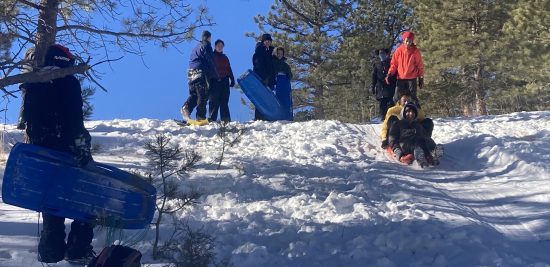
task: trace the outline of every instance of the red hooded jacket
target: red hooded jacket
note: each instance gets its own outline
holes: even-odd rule
[[[422,57],[419,49],[414,45],[408,46],[405,44],[403,44],[397,48],[393,55],[390,63],[390,67],[388,72],[388,76],[393,76],[397,72],[398,79],[413,79],[424,76],[424,67]]]

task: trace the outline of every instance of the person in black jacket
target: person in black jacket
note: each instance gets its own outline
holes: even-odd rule
[[[220,113],[221,121],[227,122],[231,121],[229,106],[230,88],[235,86],[235,80],[228,57],[223,53],[224,45],[223,40],[216,40],[215,44],[214,59],[215,66],[219,77],[211,80],[210,84],[211,86],[209,95],[209,121],[216,121],[218,116],[218,109]]]
[[[402,161],[401,157],[408,154],[413,154],[415,160],[419,163],[422,168],[430,164],[437,164],[438,154],[437,156],[436,145],[434,141],[426,131],[424,127],[416,120],[418,113],[418,109],[414,103],[407,103],[402,110],[401,115],[402,119],[394,123],[391,127],[388,138],[390,147],[392,148],[394,155],[397,160]]]
[[[391,57],[389,57],[389,49],[379,49],[375,51],[373,58],[373,66],[372,81],[371,92],[376,98],[379,102],[379,113],[382,120],[385,118],[388,108],[394,105],[393,99],[393,95],[395,90],[395,78],[394,76],[389,79],[389,84],[385,83],[385,78],[387,75],[390,64]]]
[[[181,112],[184,120],[186,121],[190,120],[190,115],[195,107],[197,108],[196,117],[197,120],[205,120],[207,111],[206,107],[209,96],[208,80],[215,79],[218,77],[213,60],[213,52],[211,44],[211,33],[208,31],[203,31],[201,38],[201,42],[195,47],[191,53],[189,62],[188,75],[189,97],[181,108]]]
[[[272,56],[274,48],[272,45],[272,40],[271,35],[266,33],[261,36],[260,42],[257,42],[255,52],[252,59],[253,63],[253,70],[262,80],[263,84],[273,90],[273,87],[275,83],[275,79],[273,69],[273,56]],[[256,108],[255,113],[255,120],[265,120],[264,114],[261,114]]]
[[[75,76],[71,75],[41,83],[26,83],[26,94],[24,100],[24,117],[26,121],[26,132],[29,143],[72,154],[78,165],[84,166],[93,160],[90,151],[91,138],[89,132],[85,129],[83,121],[82,99],[80,82]],[[65,242],[65,218],[43,212],[43,226],[38,247],[39,258],[41,262],[52,263],[65,259],[72,260],[82,259],[91,256],[92,248],[93,229],[90,224],[73,220],[67,242]],[[45,63],[42,70],[70,67],[74,65],[74,57],[67,48],[60,45],[53,45],[48,48],[45,57]]]

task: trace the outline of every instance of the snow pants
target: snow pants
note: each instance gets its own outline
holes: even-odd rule
[[[411,97],[416,103],[417,107],[421,108],[420,107],[420,103],[417,97],[417,80],[416,78],[414,79],[398,79],[396,85],[395,92],[393,98],[394,102],[397,103],[402,93],[407,91],[410,92]]]
[[[230,93],[229,80],[229,76],[221,79],[213,79],[210,84],[211,86],[209,93],[209,121],[216,121],[218,116],[218,111],[219,109],[221,121],[227,122],[231,121],[230,113],[228,104],[229,100]]]
[[[207,111],[206,107],[208,99],[209,92],[207,82],[204,76],[200,78],[193,81],[189,84],[189,96],[188,98],[182,107],[182,111],[185,110],[190,115],[195,108],[195,106],[197,110],[196,115],[196,120],[202,120],[206,119],[206,115]]]

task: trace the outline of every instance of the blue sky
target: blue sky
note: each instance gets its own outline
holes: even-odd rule
[[[106,64],[100,65],[99,71],[103,73],[101,84],[110,90],[106,93],[98,89],[92,100],[94,108],[93,120],[154,118],[152,119],[181,119],[180,108],[188,96],[188,89],[186,75],[190,51],[198,43],[193,41],[177,45],[177,49],[170,47],[166,49],[150,44],[145,48],[146,54],[143,58],[128,54],[120,61],[112,62],[110,67]],[[254,51],[255,40],[245,36],[245,32],[259,32],[258,28],[253,19],[256,14],[267,14],[272,1],[262,0],[233,0],[227,1],[211,0],[205,2],[217,26],[206,28],[212,32],[212,40],[221,39],[225,42],[225,54],[229,57],[235,77],[237,77],[252,66],[251,58]],[[248,108],[242,105],[240,100],[243,96],[239,90],[231,89],[230,107],[232,119],[236,121],[246,121],[252,119],[252,113]],[[6,123],[15,123],[17,119],[20,101],[19,97],[10,102],[6,116]],[[199,39],[202,29],[195,33],[195,38]]]

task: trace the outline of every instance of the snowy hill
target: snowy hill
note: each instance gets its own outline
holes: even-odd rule
[[[313,121],[301,123],[274,122],[254,122],[242,124],[247,130],[241,142],[227,151],[221,169],[217,170],[216,158],[221,154],[221,141],[216,135],[218,126],[180,127],[173,122],[147,119],[133,120],[93,121],[86,124],[98,149],[94,159],[128,170],[148,170],[143,144],[161,132],[171,135],[173,141],[202,155],[203,159],[182,185],[189,188],[198,188],[204,194],[199,205],[179,216],[195,227],[202,227],[216,237],[218,258],[230,256],[235,266],[535,266],[550,266],[550,111],[473,118],[435,119],[434,140],[445,145],[446,153],[440,166],[423,170],[416,166],[402,166],[391,161],[379,147],[379,125],[356,125],[330,121]],[[0,203],[0,266],[42,266],[36,259],[38,213]],[[151,263],[151,241],[154,231],[149,231],[144,239],[135,246],[144,254],[143,263]],[[21,132],[7,124],[4,143],[22,139]],[[97,230],[94,246],[98,252],[105,243],[105,234]],[[50,266],[69,266],[62,262]]]

